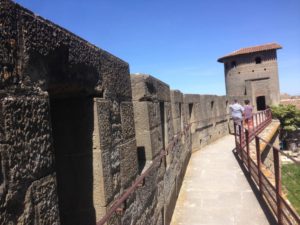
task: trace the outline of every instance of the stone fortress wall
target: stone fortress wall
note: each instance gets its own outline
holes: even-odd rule
[[[0,0],[0,147],[0,224],[86,224],[93,225],[102,218],[113,203],[153,161],[163,148],[169,148],[171,143],[170,153],[160,163],[155,163],[154,168],[146,178],[143,185],[128,198],[123,206],[123,213],[113,215],[108,224],[169,224],[189,159],[193,152],[225,135],[230,131],[228,111],[228,107],[234,98],[242,100],[247,97],[229,97],[225,96],[184,94],[177,90],[171,90],[168,85],[149,75],[130,75],[128,64],[107,52],[92,45],[62,28],[7,0]],[[189,123],[192,128],[184,132]]]

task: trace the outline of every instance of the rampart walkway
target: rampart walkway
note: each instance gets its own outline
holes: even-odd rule
[[[232,151],[235,145],[233,136],[228,135],[212,144],[192,154],[178,199],[171,224],[174,225],[262,225],[271,224],[267,219],[257,199],[237,161]]]

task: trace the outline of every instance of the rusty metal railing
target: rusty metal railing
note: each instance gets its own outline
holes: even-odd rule
[[[261,195],[273,213],[279,225],[300,225],[300,218],[294,209],[283,195],[282,190],[281,170],[280,163],[280,153],[283,152],[257,135],[270,124],[272,120],[271,110],[265,110],[254,115],[254,129],[245,129],[242,124],[240,125],[234,125],[235,131],[235,136],[236,148],[243,165],[247,170],[249,175],[256,184]],[[274,170],[272,173],[262,162],[260,145],[262,141],[273,151],[273,160]],[[250,144],[253,140],[254,142],[255,149],[251,149]],[[298,166],[300,162],[293,160]]]

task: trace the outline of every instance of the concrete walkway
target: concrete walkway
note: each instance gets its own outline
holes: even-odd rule
[[[270,224],[267,219],[258,201],[238,163],[232,151],[235,147],[234,142],[234,137],[229,135],[192,154],[176,205],[172,220],[171,225],[265,225]]]

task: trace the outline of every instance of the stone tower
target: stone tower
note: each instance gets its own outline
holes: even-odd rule
[[[277,55],[276,50],[282,48],[279,44],[273,43],[257,46],[249,47],[240,49],[218,59],[218,62],[224,63],[225,78],[226,86],[226,94],[229,96],[238,96],[245,95],[249,96],[251,103],[255,106],[257,110],[263,110],[269,105],[278,105],[280,95],[278,74]]]

